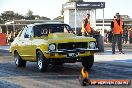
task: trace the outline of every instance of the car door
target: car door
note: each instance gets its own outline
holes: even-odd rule
[[[17,51],[22,58],[24,54],[24,52],[23,54],[24,48],[24,35],[26,31],[26,26],[18,37],[17,44]]]
[[[24,51],[23,50],[24,54],[24,55],[27,60],[31,60],[33,56],[32,51],[32,43],[33,37],[32,26],[29,26],[26,31],[24,35],[24,47],[23,45]]]
[[[22,58],[26,60],[30,59],[31,55],[29,54],[31,54],[30,50],[31,46],[30,47],[31,43],[31,36],[32,38],[31,32],[31,30],[32,32],[31,27],[25,27],[23,31],[22,32],[22,33],[19,38],[19,53]]]

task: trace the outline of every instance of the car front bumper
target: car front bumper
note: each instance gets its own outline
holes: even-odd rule
[[[79,48],[78,48],[73,50],[62,49],[55,51],[45,51],[46,54],[57,53],[66,53],[64,54],[69,53],[79,52],[88,51],[92,51],[96,52],[100,50],[98,48],[92,49],[87,48],[89,49]]]
[[[98,51],[98,48],[94,49],[88,49],[80,48],[76,48],[78,49],[70,50],[62,49],[55,51],[45,51],[44,53],[46,54],[46,58],[78,58],[85,57],[95,54],[93,53]]]

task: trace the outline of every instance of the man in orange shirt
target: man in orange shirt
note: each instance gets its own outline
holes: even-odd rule
[[[83,18],[82,25],[82,31],[83,29],[82,33],[83,32],[85,36],[87,36],[91,37],[92,35],[92,30],[90,24],[90,14],[87,14],[86,18],[84,20]]]
[[[116,13],[116,16],[115,16],[113,21],[111,23],[112,35],[113,33],[112,42],[112,54],[115,54],[115,44],[117,43],[119,51],[120,54],[124,54],[124,52],[122,50],[122,37],[124,25],[124,23],[121,19],[119,13]]]

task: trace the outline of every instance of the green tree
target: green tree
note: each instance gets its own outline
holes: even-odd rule
[[[25,19],[30,20],[35,20],[35,16],[33,15],[33,11],[29,10],[28,9],[27,15],[26,13]]]
[[[35,19],[35,20],[39,20],[40,18],[40,16],[39,15],[34,15]]]
[[[1,18],[4,22],[8,21],[12,21],[14,18],[14,12],[12,11],[4,11],[4,13],[1,13]]]
[[[63,21],[64,20],[64,16],[59,16],[53,19],[54,20],[59,20]]]
[[[51,20],[51,19],[47,17],[42,16],[41,15],[40,20]]]
[[[42,16],[36,15],[34,15],[36,21],[37,20],[52,20],[50,18]]]
[[[17,20],[24,19],[24,16],[23,15],[18,13],[14,13],[14,20]]]
[[[4,11],[4,12],[0,14],[0,23],[4,23],[3,24],[6,22],[15,20],[19,20],[23,19],[28,20],[36,20],[34,19],[39,20],[52,20],[50,18],[42,16],[37,15],[33,15],[33,12],[30,10],[29,9],[26,15],[26,16],[21,15],[23,14],[16,13],[13,11]]]
[[[0,24],[3,24],[4,22],[2,16],[0,14]]]
[[[24,16],[18,13],[14,13],[14,11],[3,11],[5,12],[1,13],[0,20],[1,23],[4,23],[8,21],[17,20],[24,19]]]

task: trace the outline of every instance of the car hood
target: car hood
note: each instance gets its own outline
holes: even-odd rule
[[[83,42],[96,41],[95,38],[91,37],[79,36],[74,35],[76,34],[68,33],[52,33],[54,34],[49,34],[48,37],[48,42],[51,43],[61,43],[74,42]]]
[[[63,38],[72,37],[76,37],[76,35],[71,33],[52,33],[47,36],[50,38]]]

